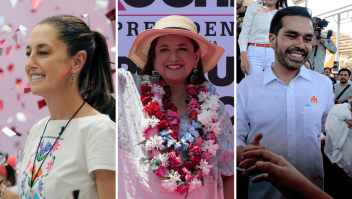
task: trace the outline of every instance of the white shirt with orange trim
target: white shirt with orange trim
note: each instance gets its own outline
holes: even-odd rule
[[[269,32],[271,20],[278,10],[271,11],[265,6],[263,6],[263,3],[260,4],[253,2],[247,8],[246,14],[243,21],[242,30],[239,37],[238,42],[240,48],[240,52],[247,51],[248,43],[269,44]]]
[[[263,72],[256,74],[250,76],[241,81],[237,88],[237,147],[242,146],[244,147],[250,143],[256,134],[262,132],[264,135],[260,143],[265,149],[283,157],[289,162],[314,184],[323,190],[323,161],[320,148],[321,144],[320,131],[325,132],[325,120],[330,110],[334,105],[334,96],[330,79],[323,75],[307,69],[303,65],[297,76],[287,85],[277,78],[270,66]],[[256,176],[251,176],[250,179],[248,195],[250,199],[269,198],[274,199],[281,198],[285,198],[277,189],[268,182],[264,182],[253,184],[250,180]]]

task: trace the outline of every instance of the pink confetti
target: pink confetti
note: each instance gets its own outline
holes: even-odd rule
[[[31,92],[31,88],[24,88],[24,94],[30,93]]]
[[[4,106],[3,103],[4,102],[0,100],[0,110],[2,110]]]
[[[20,101],[20,94],[17,94],[17,100]]]
[[[16,82],[16,87],[19,88],[23,88],[24,86],[24,85],[21,79],[17,79]]]
[[[18,170],[16,170],[16,174],[19,175],[20,171]]]
[[[56,6],[55,9],[58,10],[60,9],[59,6]]]
[[[9,55],[12,48],[11,46],[10,46],[6,48],[6,54]]]
[[[4,39],[0,41],[1,46],[4,47],[4,46],[6,42],[6,40]]]
[[[12,71],[13,67],[13,64],[10,64],[7,69],[10,71]]]
[[[31,2],[34,9],[37,9],[42,2],[44,0],[32,0]]]
[[[22,108],[25,108],[25,106],[24,102],[21,104]]]
[[[2,77],[3,71],[0,67],[0,79]]]
[[[39,101],[38,102],[39,109],[40,109],[45,106],[46,106],[46,101],[44,99]]]
[[[16,45],[16,49],[20,49],[21,46],[18,44]]]
[[[116,69],[112,69],[112,73],[113,75],[116,71]]]

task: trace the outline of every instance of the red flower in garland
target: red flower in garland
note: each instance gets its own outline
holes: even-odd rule
[[[157,119],[162,120],[164,118],[164,114],[160,111],[156,113],[155,116]]]
[[[141,87],[141,91],[144,96],[146,93],[151,91],[151,87],[146,85],[142,85]]]
[[[168,122],[166,120],[162,120],[162,122],[161,120],[158,126],[159,129],[162,129],[167,127],[168,126]]]
[[[190,121],[192,124],[193,119],[194,121],[197,116],[197,114],[195,110],[191,110],[189,117],[190,115]]]
[[[148,112],[148,114],[152,116],[153,115],[154,115],[161,110],[161,108],[158,103],[157,101],[152,101],[150,104],[143,109],[144,111]]]
[[[191,161],[194,165],[198,165],[200,163],[201,157],[200,156],[192,155],[191,157]]]
[[[151,97],[141,97],[142,104],[144,105],[144,106],[148,104],[152,99]]]

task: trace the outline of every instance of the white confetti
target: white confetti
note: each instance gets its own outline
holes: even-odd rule
[[[2,129],[3,132],[10,137],[11,137],[15,135],[17,134],[10,129],[6,127]]]
[[[27,28],[22,25],[20,25],[19,28],[19,30],[23,36],[26,36],[27,30]]]
[[[14,8],[19,0],[10,0],[10,5],[11,3],[12,8]]]
[[[112,46],[111,50],[110,48],[111,52],[116,52],[116,48],[117,49],[115,45],[113,48]]]
[[[13,118],[11,117],[7,119],[7,123],[11,123],[13,120]]]
[[[24,113],[17,113],[16,116],[18,122],[26,122],[27,120],[27,119]]]
[[[18,44],[22,41],[21,40],[16,33],[12,38],[14,39],[17,44]]]
[[[5,32],[11,32],[12,31],[12,27],[11,27],[8,25],[3,25],[2,27],[2,31]]]
[[[101,8],[107,8],[109,3],[109,1],[107,0],[96,0],[96,7]]]

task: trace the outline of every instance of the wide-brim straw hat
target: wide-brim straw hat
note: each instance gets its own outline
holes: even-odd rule
[[[197,42],[199,46],[201,55],[201,59],[203,66],[204,74],[213,68],[214,68],[223,54],[225,49],[212,43],[197,33],[197,28],[194,22],[188,18],[183,16],[174,15],[168,16],[161,19],[156,23],[153,29],[149,29],[142,32],[136,37],[130,49],[127,57],[131,59],[136,65],[143,69],[147,62],[149,49],[153,40],[161,36],[168,35],[179,35],[191,38]]]

